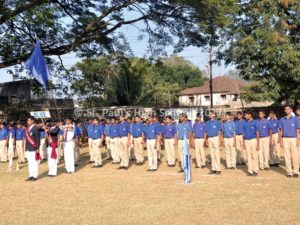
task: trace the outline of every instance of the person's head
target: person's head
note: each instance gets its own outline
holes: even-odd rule
[[[270,119],[275,119],[276,117],[276,115],[274,111],[270,111],[269,114]]]
[[[158,122],[158,117],[156,116],[152,116],[152,122]]]
[[[98,125],[100,123],[100,119],[97,117],[96,116],[93,120],[93,124],[96,125]]]
[[[196,117],[196,121],[200,122],[201,120],[201,113],[197,113]]]
[[[252,119],[252,115],[253,115],[252,111],[247,111],[246,110],[245,115],[246,120],[251,120]]]
[[[17,128],[20,128],[18,129],[22,128],[22,123],[21,122],[17,122]]]
[[[93,119],[89,118],[91,119],[88,119],[88,123],[91,124],[93,123]]]
[[[125,118],[122,114],[120,117],[119,115],[119,120],[120,122],[124,122],[125,120]]]
[[[186,113],[182,113],[180,116],[179,120],[181,121],[179,122],[183,122],[187,121],[187,117],[188,118]]]
[[[73,123],[73,119],[70,117],[68,117],[68,119],[67,117],[65,121],[67,125],[69,125]]]
[[[243,119],[243,112],[239,111],[238,113],[237,111],[237,119],[239,120]]]
[[[232,117],[232,116],[231,112],[226,112],[225,116],[225,120],[228,121],[230,121]]]
[[[265,117],[265,111],[261,110],[260,110],[258,114],[259,118],[260,119],[266,118]]]
[[[138,115],[136,115],[135,118],[135,122],[138,123],[141,121],[141,117]]]
[[[36,117],[30,116],[29,116],[27,120],[27,125],[30,126],[34,125],[35,121],[36,121],[35,118]]]
[[[14,127],[13,124],[10,123],[8,126],[9,130],[13,130]]]
[[[286,106],[285,104],[284,111],[286,115],[291,115],[292,111],[292,106],[287,104]]]
[[[209,113],[209,119],[211,119],[211,120],[215,118],[216,116],[215,112],[212,110],[210,110]]]
[[[296,112],[295,112],[297,116],[300,116],[300,106],[299,104],[296,108]]]
[[[166,116],[165,119],[166,123],[168,124],[172,123],[172,118],[169,114],[169,116]]]
[[[116,122],[116,119],[114,117],[110,119],[110,123],[113,124],[117,123]]]
[[[0,129],[4,129],[5,127],[5,125],[2,121],[0,124]]]

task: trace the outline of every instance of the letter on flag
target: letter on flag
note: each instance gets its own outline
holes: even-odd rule
[[[25,67],[29,72],[43,87],[44,88],[46,88],[47,80],[48,82],[49,73],[45,59],[42,53],[42,51],[40,45],[39,40],[37,40],[33,51],[30,57],[27,61],[25,65]]]
[[[183,160],[184,166],[184,179],[185,183],[190,183],[192,181],[191,178],[191,170],[190,159],[189,146],[188,142],[187,137],[188,136],[184,135],[184,150],[183,154],[184,154]]]

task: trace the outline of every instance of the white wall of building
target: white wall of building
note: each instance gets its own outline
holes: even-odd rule
[[[198,95],[187,95],[179,96],[179,105],[182,106],[210,106],[210,94],[200,94]],[[228,95],[221,93],[214,93],[213,96],[213,105],[216,106],[230,105],[233,102],[240,102],[240,100],[234,95]]]

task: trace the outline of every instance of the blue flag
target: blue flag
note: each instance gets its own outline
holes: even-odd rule
[[[189,146],[188,141],[186,135],[184,135],[184,148],[183,157],[184,155],[183,159],[184,163],[183,161],[184,169],[184,179],[185,183],[190,183],[192,181],[191,176],[191,170],[190,159]]]
[[[33,51],[30,57],[27,61],[25,65],[25,67],[29,72],[43,87],[44,88],[46,88],[47,80],[48,82],[49,73],[44,56],[43,56],[39,41],[40,40],[37,40]]]

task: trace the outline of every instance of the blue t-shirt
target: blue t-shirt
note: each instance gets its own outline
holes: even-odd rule
[[[211,120],[210,120],[206,122],[206,132],[208,137],[214,137],[219,135],[219,131],[221,131],[221,125],[219,121],[215,119]]]
[[[245,123],[243,125],[243,129],[244,139],[248,140],[256,138],[256,137],[258,130],[258,125],[257,121],[256,121],[252,119],[251,121],[245,121]]]
[[[236,131],[235,123],[232,121],[224,121],[223,125],[222,123],[222,127],[223,137],[226,138],[230,138],[234,137],[235,129]]]
[[[177,131],[178,139],[184,139],[186,136],[187,140],[189,137],[189,133],[192,132],[192,127],[190,122],[188,121],[187,121],[183,123],[178,123],[177,126]]]
[[[296,138],[297,136],[297,129],[300,129],[299,118],[295,117],[289,117],[291,118],[284,117],[280,119],[279,127],[282,131],[282,136],[285,137]]]
[[[195,138],[204,138],[204,137],[206,130],[206,126],[205,122],[195,122],[193,126],[194,139]]]

